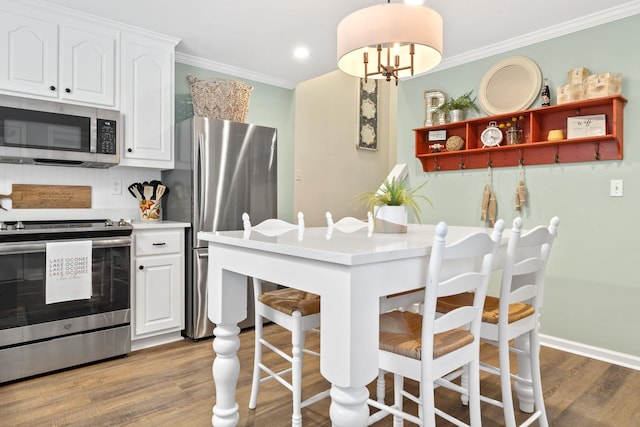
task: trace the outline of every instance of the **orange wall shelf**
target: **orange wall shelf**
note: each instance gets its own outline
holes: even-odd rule
[[[413,129],[415,134],[415,155],[422,162],[423,171],[429,172],[496,167],[514,167],[520,164],[529,165],[615,160],[623,159],[623,110],[627,100],[621,96],[610,96],[517,112]],[[516,117],[521,117],[516,124],[522,131],[522,143],[513,145],[506,145],[506,133],[500,146],[493,147],[483,147],[480,137],[491,121],[505,123]],[[567,118],[571,117],[604,114],[606,118],[606,135],[566,139],[567,131]],[[445,145],[445,141],[428,140],[431,131],[446,131],[446,139],[454,135],[460,136],[465,142],[462,149],[455,151],[443,151],[434,153],[430,145],[438,143]],[[562,129],[565,139],[552,141],[547,140],[548,131],[553,129]]]

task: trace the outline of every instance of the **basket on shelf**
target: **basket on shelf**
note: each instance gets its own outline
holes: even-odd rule
[[[211,117],[239,122],[244,122],[248,111],[250,97],[253,87],[239,81],[216,78],[198,77],[191,75],[187,75],[193,106],[194,114],[200,116]]]

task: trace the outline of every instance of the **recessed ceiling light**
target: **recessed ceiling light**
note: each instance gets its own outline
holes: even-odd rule
[[[299,47],[294,50],[294,56],[299,59],[306,59],[308,56],[309,58],[309,51],[307,48],[303,47]]]

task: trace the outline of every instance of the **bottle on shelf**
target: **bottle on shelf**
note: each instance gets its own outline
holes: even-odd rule
[[[541,94],[541,106],[544,107],[550,106],[551,104],[550,92],[549,83],[548,79],[545,78],[543,84]]]

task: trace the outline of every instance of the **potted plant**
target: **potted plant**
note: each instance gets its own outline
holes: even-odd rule
[[[476,98],[471,98],[472,90],[456,98],[452,98],[447,101],[436,109],[437,112],[442,112],[449,113],[451,122],[464,120],[466,111],[472,109],[479,113],[480,111],[479,107],[475,104]]]
[[[373,213],[374,221],[374,231],[391,233],[406,232],[408,223],[407,214],[407,208],[411,209],[418,222],[421,222],[420,217],[421,210],[417,200],[422,199],[432,204],[427,196],[417,193],[420,189],[426,185],[426,181],[412,189],[408,185],[408,179],[399,180],[395,177],[390,180],[385,180],[384,184],[376,191],[370,191],[359,194],[356,198],[362,204],[366,205],[369,210]]]

